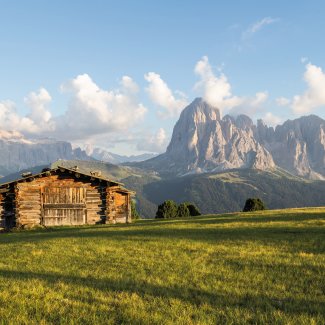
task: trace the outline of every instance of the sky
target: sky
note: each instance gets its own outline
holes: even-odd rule
[[[16,131],[6,137],[21,135],[31,138],[49,137],[69,141],[88,150],[98,147],[120,154],[128,155],[149,152],[164,152],[172,134],[173,128],[182,110],[197,97],[202,97],[225,115],[247,114],[255,121],[261,117],[271,127],[303,115],[315,114],[325,118],[325,43],[322,36],[325,26],[325,3],[321,1],[206,1],[180,0],[176,1],[122,0],[116,1],[102,0],[36,1],[0,0],[0,131]]]

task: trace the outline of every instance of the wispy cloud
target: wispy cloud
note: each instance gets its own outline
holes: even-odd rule
[[[247,29],[242,33],[242,39],[245,40],[250,38],[256,33],[265,27],[265,26],[278,22],[279,20],[278,18],[266,17],[264,17],[264,18],[254,23]]]

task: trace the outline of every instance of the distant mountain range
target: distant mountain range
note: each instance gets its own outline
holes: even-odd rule
[[[73,149],[71,144],[69,142],[53,140],[54,139],[27,139],[17,132],[6,132],[2,131],[0,134],[0,175],[4,176],[18,171],[40,165],[47,165],[58,159],[70,159],[91,160],[92,158],[79,148]]]
[[[148,153],[137,155],[132,155],[128,156],[124,155],[119,155],[100,148],[95,148],[89,152],[88,153],[91,157],[97,160],[114,164],[118,164],[132,162],[140,162],[154,157],[158,154]]]
[[[30,169],[36,166],[43,165],[48,165],[59,159],[68,160],[86,160],[90,161],[95,160],[116,164],[127,162],[137,162],[157,156],[153,154],[147,154],[128,156],[119,155],[106,151],[102,149],[96,148],[88,155],[86,151],[79,148],[73,148],[72,144],[66,141],[60,141],[48,138],[38,139],[30,139],[15,131],[9,132],[0,130],[0,176],[5,176],[21,170]]]

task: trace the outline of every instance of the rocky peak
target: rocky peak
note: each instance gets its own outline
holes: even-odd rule
[[[273,159],[266,149],[254,139],[254,125],[251,119],[247,116],[241,115],[236,118],[227,115],[221,120],[218,108],[211,106],[201,98],[197,98],[183,110],[174,128],[172,138],[165,154],[150,160],[150,163],[158,165],[163,161],[164,166],[160,166],[181,176],[187,173],[214,171],[236,168],[249,168],[268,169],[274,167]]]
[[[253,122],[248,116],[244,115],[238,115],[235,121],[236,126],[241,129],[246,129],[244,130],[252,129],[253,125],[254,126]]]

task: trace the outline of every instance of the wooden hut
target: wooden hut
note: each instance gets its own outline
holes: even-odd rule
[[[76,168],[59,167],[52,169],[47,169],[38,174],[33,175],[29,173],[22,174],[22,178],[6,183],[0,185],[0,227],[6,228],[19,227],[31,227],[37,225],[49,226],[68,225],[76,225],[106,223],[123,223],[131,221],[131,209],[130,198],[133,193],[122,186],[123,184],[101,177],[99,172],[81,172]]]

